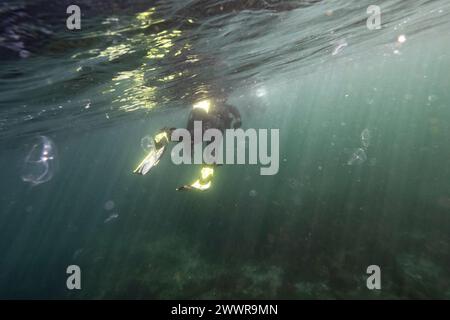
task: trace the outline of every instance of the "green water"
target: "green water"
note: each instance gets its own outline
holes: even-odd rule
[[[349,45],[343,58],[327,55],[312,68],[291,68],[290,72],[276,73],[257,84],[267,93],[256,100],[253,87],[236,86],[228,100],[241,110],[244,128],[272,128],[280,130],[280,170],[276,176],[259,176],[259,165],[224,166],[217,169],[212,189],[202,193],[176,193],[175,188],[194,179],[200,168],[193,166],[175,166],[167,153],[156,169],[144,177],[132,175],[131,171],[145,154],[139,140],[163,126],[184,127],[189,108],[175,108],[108,124],[88,129],[70,128],[48,134],[57,148],[59,167],[50,181],[32,187],[20,180],[22,162],[30,147],[30,134],[4,141],[1,148],[0,287],[0,298],[120,298],[171,299],[274,298],[278,299],[393,298],[450,298],[450,81],[449,30],[446,24],[411,34],[395,55],[391,44],[400,33],[392,30],[384,38],[388,44]],[[69,291],[66,287],[67,265],[79,265],[82,273],[82,290]],[[367,160],[349,166],[349,160],[356,149],[361,148],[361,134],[365,128],[370,132],[370,143],[365,149]],[[366,285],[368,265],[378,265],[381,269],[381,290],[369,290]]]

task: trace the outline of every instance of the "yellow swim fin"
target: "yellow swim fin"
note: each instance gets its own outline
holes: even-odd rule
[[[179,187],[175,190],[180,191],[205,191],[209,189],[211,187],[214,173],[214,168],[210,166],[204,166],[201,170],[200,174],[200,178],[193,182],[192,184]]]
[[[166,146],[165,145],[158,149],[152,149],[139,165],[137,167],[133,172],[133,173],[143,175],[147,174],[150,170],[158,164],[165,150]]]
[[[169,134],[167,130],[163,129],[162,131],[155,136],[154,141],[155,147],[150,150],[148,154],[132,173],[143,175],[147,174],[150,170],[158,164],[165,150],[165,149],[169,142]]]

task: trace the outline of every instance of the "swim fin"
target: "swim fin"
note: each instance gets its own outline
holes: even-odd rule
[[[150,150],[148,154],[144,159],[132,173],[143,175],[147,174],[150,170],[158,164],[164,152],[166,147],[170,143],[170,138],[171,132],[176,128],[162,128],[159,132],[153,139],[154,147]]]
[[[178,187],[175,191],[203,191],[208,190],[211,186],[214,173],[214,168],[210,166],[204,166],[201,170],[201,177],[191,184]]]
[[[150,170],[158,164],[165,150],[166,146],[165,144],[158,149],[152,149],[144,159],[133,172],[133,173],[143,175],[147,174]]]

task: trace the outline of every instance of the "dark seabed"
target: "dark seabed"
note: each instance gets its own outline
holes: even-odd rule
[[[75,1],[82,9],[81,31],[68,31],[66,25],[68,1],[6,1],[0,7],[0,298],[75,298],[180,299],[265,298],[286,299],[385,298],[450,298],[450,3],[446,0],[380,1],[382,29],[368,30],[366,8],[375,1],[209,1],[179,0],[151,1],[133,0]],[[222,166],[218,169],[211,189],[201,193],[179,193],[174,188],[194,179],[200,167],[173,164],[168,153],[148,176],[133,176],[132,171],[145,154],[140,141],[164,126],[183,127],[193,103],[204,96],[224,96],[242,112],[243,128],[271,128],[280,130],[280,171],[275,176],[260,176],[259,165]],[[78,264],[82,275],[82,290],[68,291],[66,267]],[[368,290],[366,268],[372,264],[381,267],[381,290]]]

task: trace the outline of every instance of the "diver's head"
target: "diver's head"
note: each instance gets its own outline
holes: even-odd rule
[[[213,107],[213,103],[211,99],[202,99],[204,100],[197,101],[197,102],[193,104],[193,110],[196,111],[203,111],[207,113],[209,113],[211,110],[212,105]]]

